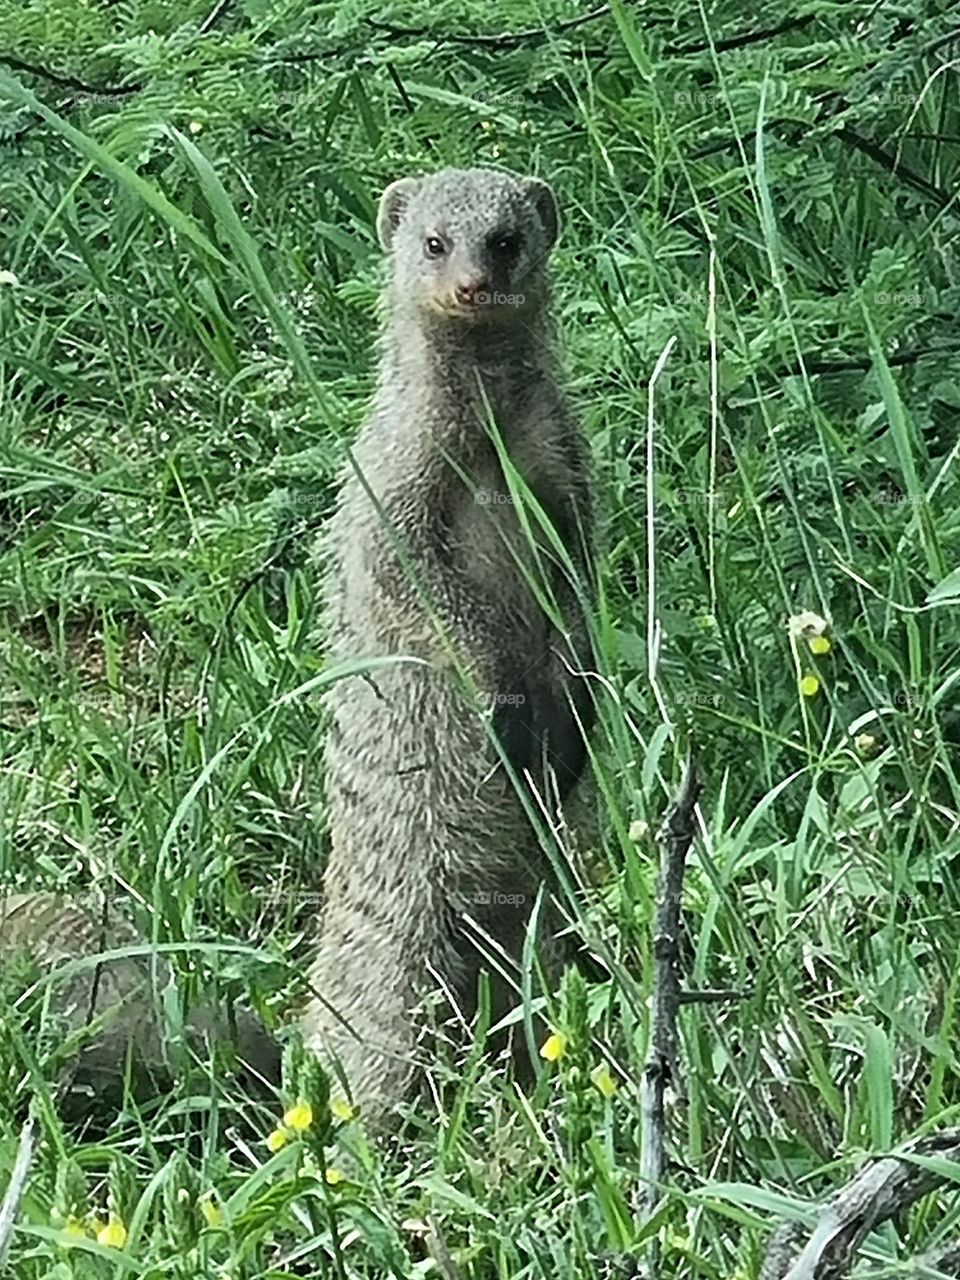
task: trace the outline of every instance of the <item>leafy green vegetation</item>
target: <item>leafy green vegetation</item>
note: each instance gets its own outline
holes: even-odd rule
[[[0,1041],[0,1170],[8,1170],[30,1097],[43,1097],[44,1137],[12,1247],[17,1278],[382,1276],[512,1280],[635,1275],[658,1237],[666,1275],[751,1278],[777,1215],[803,1211],[870,1153],[956,1119],[960,1098],[956,1042],[960,828],[960,348],[957,202],[960,162],[956,12],[948,0],[734,5],[510,0],[510,4],[275,0],[0,0],[0,734],[0,886],[111,893],[178,960],[180,998],[245,989],[276,1026],[302,997],[323,862],[315,540],[373,382],[380,262],[372,224],[380,189],[396,176],[450,165],[497,164],[550,179],[565,217],[553,267],[565,369],[596,458],[604,547],[595,624],[600,671],[590,837],[577,870],[579,925],[607,972],[568,980],[552,1016],[563,1045],[527,1100],[478,1051],[441,1069],[442,1106],[384,1156],[321,1119],[265,1146],[284,1109],[320,1086],[301,1063],[274,1115],[233,1094],[201,1120],[186,1105],[196,1081],[79,1134],[55,1115],[51,1049],[24,1036],[24,1003],[7,990]],[[701,830],[685,881],[684,983],[735,995],[681,1010],[682,1087],[670,1103],[669,1175],[653,1220],[640,1215],[638,1086],[647,1047],[657,826],[692,740],[705,777]],[[957,1232],[958,1208],[931,1196],[907,1219],[872,1238],[863,1274],[891,1274],[892,1259]]]

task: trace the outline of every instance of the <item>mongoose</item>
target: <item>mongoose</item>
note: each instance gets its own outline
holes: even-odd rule
[[[399,660],[336,680],[324,695],[330,721],[324,758],[331,851],[324,882],[325,905],[304,1028],[308,1044],[338,1066],[374,1129],[409,1095],[421,1025],[416,1008],[431,990],[444,989],[467,1017],[473,1015],[482,957],[466,914],[514,961],[520,960],[530,912],[549,867],[519,792],[488,732],[491,726],[518,779],[527,778],[552,811],[583,771],[592,704],[584,677],[588,649],[582,601],[590,576],[592,518],[587,448],[557,385],[548,308],[547,260],[560,224],[554,193],[544,181],[486,169],[452,170],[393,182],[381,196],[377,232],[390,264],[378,388],[328,529],[324,606],[331,663],[394,655]],[[536,500],[523,506],[508,481],[496,441]],[[510,1008],[510,990],[494,987],[495,1016]]]
[[[134,927],[114,910],[104,922],[98,911],[68,898],[43,892],[0,895],[0,967],[7,976],[18,966],[27,967],[42,979],[53,973],[50,1008],[69,1051],[63,1064],[62,1080],[70,1086],[65,1110],[82,1109],[82,1095],[120,1102],[129,1064],[129,1080],[135,1094],[145,1098],[170,1082],[172,1073],[167,1038],[154,993],[150,956],[135,953],[88,964],[100,953],[144,946]],[[186,1028],[189,1041],[200,1053],[215,1040],[234,1045],[244,1083],[258,1091],[280,1082],[280,1050],[253,1012],[238,1009],[232,1027],[225,1013],[204,1006],[190,1011]],[[159,991],[171,983],[170,963],[161,956],[157,961],[156,986]]]

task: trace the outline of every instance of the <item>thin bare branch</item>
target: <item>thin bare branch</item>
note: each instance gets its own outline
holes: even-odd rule
[[[15,1160],[3,1201],[0,1205],[0,1271],[5,1270],[9,1246],[19,1208],[27,1184],[35,1153],[37,1137],[35,1118],[31,1115],[25,1123],[21,1131]]]
[[[644,1189],[644,1211],[650,1214],[656,1203],[665,1167],[665,1093],[667,1086],[677,1078],[676,1055],[676,1023],[681,1000],[679,965],[681,898],[686,859],[695,831],[694,812],[701,785],[692,759],[688,758],[678,792],[657,833],[660,861],[654,923],[654,965],[650,1036],[640,1093],[642,1140],[640,1171]]]
[[[69,74],[53,71],[41,65],[27,62],[15,56],[7,54],[0,54],[0,65],[4,65],[15,71],[34,75],[60,87],[77,91],[86,95],[102,97],[120,97],[130,95],[140,91],[143,86],[139,84],[121,85],[98,85],[89,83]]]
[[[718,53],[764,42],[791,31],[804,28],[814,20],[814,14],[806,14],[788,18],[776,26],[767,29],[751,30],[711,42],[705,41],[687,45],[668,45],[665,50],[668,57],[693,55],[712,50]]]
[[[542,40],[547,31],[541,26],[512,32],[494,33],[480,33],[440,32],[430,27],[405,27],[367,18],[364,25],[396,37],[409,38],[428,38],[447,43],[494,48],[504,48],[534,40]],[[576,28],[606,15],[610,10],[610,4],[603,4],[579,16],[559,23],[549,29],[549,34],[557,35]]]

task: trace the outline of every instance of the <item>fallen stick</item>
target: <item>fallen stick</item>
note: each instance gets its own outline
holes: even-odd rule
[[[936,1248],[910,1262],[910,1269],[905,1274],[906,1280],[934,1280],[938,1277],[949,1277],[954,1278],[960,1276],[960,1239],[954,1239]]]
[[[850,1272],[864,1239],[881,1224],[894,1217],[949,1178],[909,1158],[916,1155],[960,1162],[960,1129],[951,1129],[913,1141],[899,1154],[868,1162],[839,1192],[822,1206],[812,1236],[798,1223],[787,1223],[775,1230],[768,1243],[759,1280],[840,1280]],[[960,1242],[954,1241],[912,1261],[906,1274],[912,1277],[960,1276]]]

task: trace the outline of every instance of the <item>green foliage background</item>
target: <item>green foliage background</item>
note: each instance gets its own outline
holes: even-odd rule
[[[956,1047],[960,544],[957,13],[951,3],[694,4],[371,3],[0,1],[0,655],[3,671],[0,884],[77,890],[108,885],[160,940],[202,944],[183,961],[183,993],[241,985],[277,1015],[297,1000],[325,847],[316,764],[321,729],[309,683],[322,669],[312,545],[373,380],[380,264],[372,226],[379,189],[398,175],[450,165],[497,164],[549,178],[565,215],[554,271],[568,382],[594,447],[604,521],[603,593],[595,623],[604,677],[596,768],[601,806],[580,923],[605,954],[610,978],[564,996],[571,1055],[545,1073],[528,1108],[490,1070],[470,1069],[446,1126],[428,1125],[399,1158],[335,1188],[293,1173],[290,1153],[241,1159],[210,1130],[187,1166],[165,1162],[183,1143],[176,1098],[119,1118],[99,1146],[60,1129],[39,1163],[14,1251],[18,1277],[121,1275],[115,1256],[59,1248],[48,1220],[67,1194],[54,1171],[70,1151],[102,1205],[107,1167],[129,1172],[113,1199],[139,1224],[123,1253],[133,1273],[152,1276],[442,1276],[413,1221],[437,1221],[464,1278],[628,1275],[658,1233],[670,1275],[753,1276],[769,1215],[818,1196],[859,1157],[954,1116],[959,1100]],[[673,1108],[671,1177],[652,1228],[638,1211],[636,1086],[646,1050],[654,828],[691,737],[706,775],[701,839],[686,882],[688,984],[737,991],[738,1000],[683,1011],[684,1096]],[[52,1071],[8,1048],[1,1055],[0,1168],[8,1163],[24,1101]],[[948,1199],[875,1240],[872,1268],[956,1222]],[[229,1226],[210,1230],[156,1188],[217,1187]],[[803,609],[830,620],[831,653],[817,657],[786,626]],[[603,1059],[620,1087],[605,1101],[587,1079]],[[213,937],[254,946],[259,957],[202,952]]]

